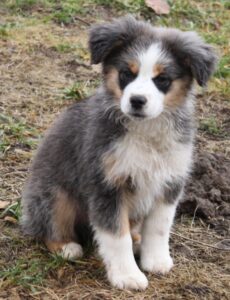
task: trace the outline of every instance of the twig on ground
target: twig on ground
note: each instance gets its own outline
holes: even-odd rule
[[[225,251],[229,251],[230,253],[230,248],[222,248],[218,247],[205,243],[195,240],[192,239],[184,236],[183,235],[172,232],[171,233],[171,234],[179,237],[183,239],[188,240],[194,243],[199,244],[206,247],[212,248],[218,250]]]
[[[91,23],[86,21],[81,18],[77,16],[74,16],[74,20],[75,19],[83,23],[88,26],[91,26]]]

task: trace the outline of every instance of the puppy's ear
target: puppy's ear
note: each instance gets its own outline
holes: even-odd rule
[[[214,72],[216,67],[217,61],[217,55],[214,50],[212,46],[207,44],[194,32],[180,32],[175,39],[170,41],[173,43],[172,47],[174,50],[174,55],[178,57],[178,61],[187,68],[189,68],[193,76],[197,82],[201,86],[205,86],[209,78]]]
[[[137,22],[132,16],[128,16],[120,19],[111,23],[106,23],[94,26],[90,31],[89,46],[91,53],[91,63],[96,64],[101,62],[115,49],[121,49],[125,46],[132,42],[137,36],[136,32],[136,28],[139,27]]]

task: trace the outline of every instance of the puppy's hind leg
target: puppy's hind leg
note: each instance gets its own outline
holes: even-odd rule
[[[47,240],[45,243],[47,247],[52,253],[56,253],[61,255],[64,259],[70,260],[82,257],[83,255],[83,250],[81,245],[75,242],[58,242]]]
[[[76,199],[72,199],[66,192],[60,189],[56,189],[47,188],[45,184],[32,179],[27,184],[22,197],[22,211],[21,226],[23,233],[38,239],[44,241],[48,248],[51,252],[60,253],[64,258],[69,259],[80,257],[83,253],[81,245],[77,243],[77,238],[75,232],[76,219],[82,216],[78,207]]]
[[[45,242],[48,249],[52,252],[60,254],[63,258],[68,259],[75,259],[83,256],[83,252],[82,246],[76,242],[77,237],[75,232],[75,228],[76,218],[80,217],[80,209],[77,204],[75,200],[70,198],[66,192],[62,190],[59,190],[56,196],[54,203],[53,211],[52,216],[52,234],[50,239],[46,239]]]

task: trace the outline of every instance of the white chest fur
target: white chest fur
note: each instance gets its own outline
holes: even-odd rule
[[[167,128],[159,134],[151,134],[151,133],[144,123],[141,127],[133,128],[127,132],[125,136],[116,142],[112,150],[113,160],[112,166],[109,170],[107,178],[112,181],[115,181],[120,178],[131,178],[132,182],[136,188],[135,194],[132,203],[132,209],[130,212],[131,216],[135,218],[140,215],[146,214],[153,205],[156,198],[160,197],[165,183],[173,181],[174,178],[187,176],[191,165],[192,151],[192,144],[185,145],[175,141],[174,135],[170,132],[169,128]]]

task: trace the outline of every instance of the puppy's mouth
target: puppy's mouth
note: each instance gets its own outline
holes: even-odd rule
[[[127,115],[131,118],[134,119],[139,119],[139,120],[147,118],[147,117],[144,113],[138,112],[131,112]]]
[[[131,116],[139,118],[143,118],[146,116],[144,114],[140,113],[136,113],[138,112],[134,113],[131,113]]]

